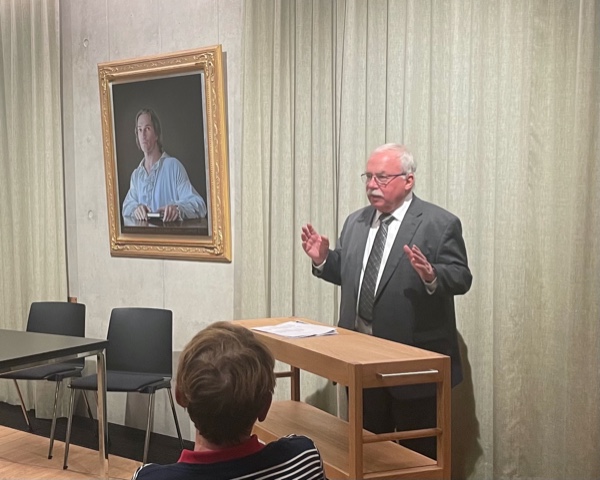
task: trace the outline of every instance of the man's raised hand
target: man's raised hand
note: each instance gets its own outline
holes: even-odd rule
[[[329,241],[328,237],[318,234],[311,224],[306,224],[302,229],[301,240],[302,238],[302,246],[307,255],[312,259],[314,265],[321,265],[326,260],[329,250]]]

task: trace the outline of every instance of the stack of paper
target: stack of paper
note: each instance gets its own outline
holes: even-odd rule
[[[335,327],[318,325],[297,321],[289,321],[274,326],[254,327],[251,329],[255,330],[275,334],[286,337],[296,338],[337,334]]]

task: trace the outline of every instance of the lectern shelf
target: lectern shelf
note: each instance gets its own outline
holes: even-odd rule
[[[255,431],[261,440],[268,442],[287,434],[302,434],[311,437],[319,449],[325,463],[326,473],[329,479],[382,479],[415,478],[450,479],[450,358],[436,353],[339,328],[338,334],[301,338],[288,338],[253,330],[255,335],[269,347],[276,359],[291,366],[291,401],[274,402],[265,422],[256,424]],[[419,383],[437,383],[437,426],[433,429],[377,435],[362,429],[362,388],[403,385]],[[349,422],[347,422],[300,401],[299,380],[300,370],[305,370],[348,387]],[[437,436],[437,462],[389,440],[422,436]],[[248,328],[276,325],[291,320],[287,317],[235,321]],[[298,320],[322,325],[312,320],[302,318]]]

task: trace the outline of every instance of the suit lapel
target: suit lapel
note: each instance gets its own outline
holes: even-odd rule
[[[380,295],[391,278],[394,272],[398,266],[402,258],[405,254],[403,249],[405,245],[409,245],[414,236],[416,231],[422,220],[422,203],[417,197],[413,195],[413,199],[407,211],[399,229],[384,269],[376,294],[376,298]]]
[[[352,281],[355,296],[357,299],[359,289],[360,277],[362,269],[362,264],[365,252],[366,245],[373,218],[376,212],[373,207],[366,207],[357,219],[353,237],[355,240],[349,247],[350,252],[348,258],[352,259],[353,264],[349,271],[352,272],[353,277]]]

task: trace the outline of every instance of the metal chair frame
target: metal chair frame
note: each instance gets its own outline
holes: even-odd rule
[[[85,333],[85,305],[77,303],[61,302],[33,302],[30,307],[26,330],[30,332],[57,334],[83,337]],[[66,363],[62,363],[45,366],[35,367],[11,373],[0,375],[0,379],[12,379],[17,390],[23,415],[29,431],[33,432],[32,424],[27,411],[22,393],[17,380],[39,380],[54,381],[56,385],[55,390],[48,459],[52,458],[55,435],[57,414],[57,407],[60,388],[64,379],[81,376],[84,364],[84,359]]]
[[[154,419],[154,395],[157,390],[166,388],[176,429],[182,450],[184,446],[171,389],[172,369],[172,311],[163,309],[132,307],[130,308],[113,308],[110,319],[107,338],[109,342],[106,352],[106,380],[107,392],[137,392],[149,395],[146,432],[143,456],[143,463],[147,463],[150,438]],[[77,379],[70,383],[71,392],[63,468],[67,469],[74,403],[75,390],[82,390],[90,417],[91,412],[85,390],[97,391],[97,376],[93,374]]]

